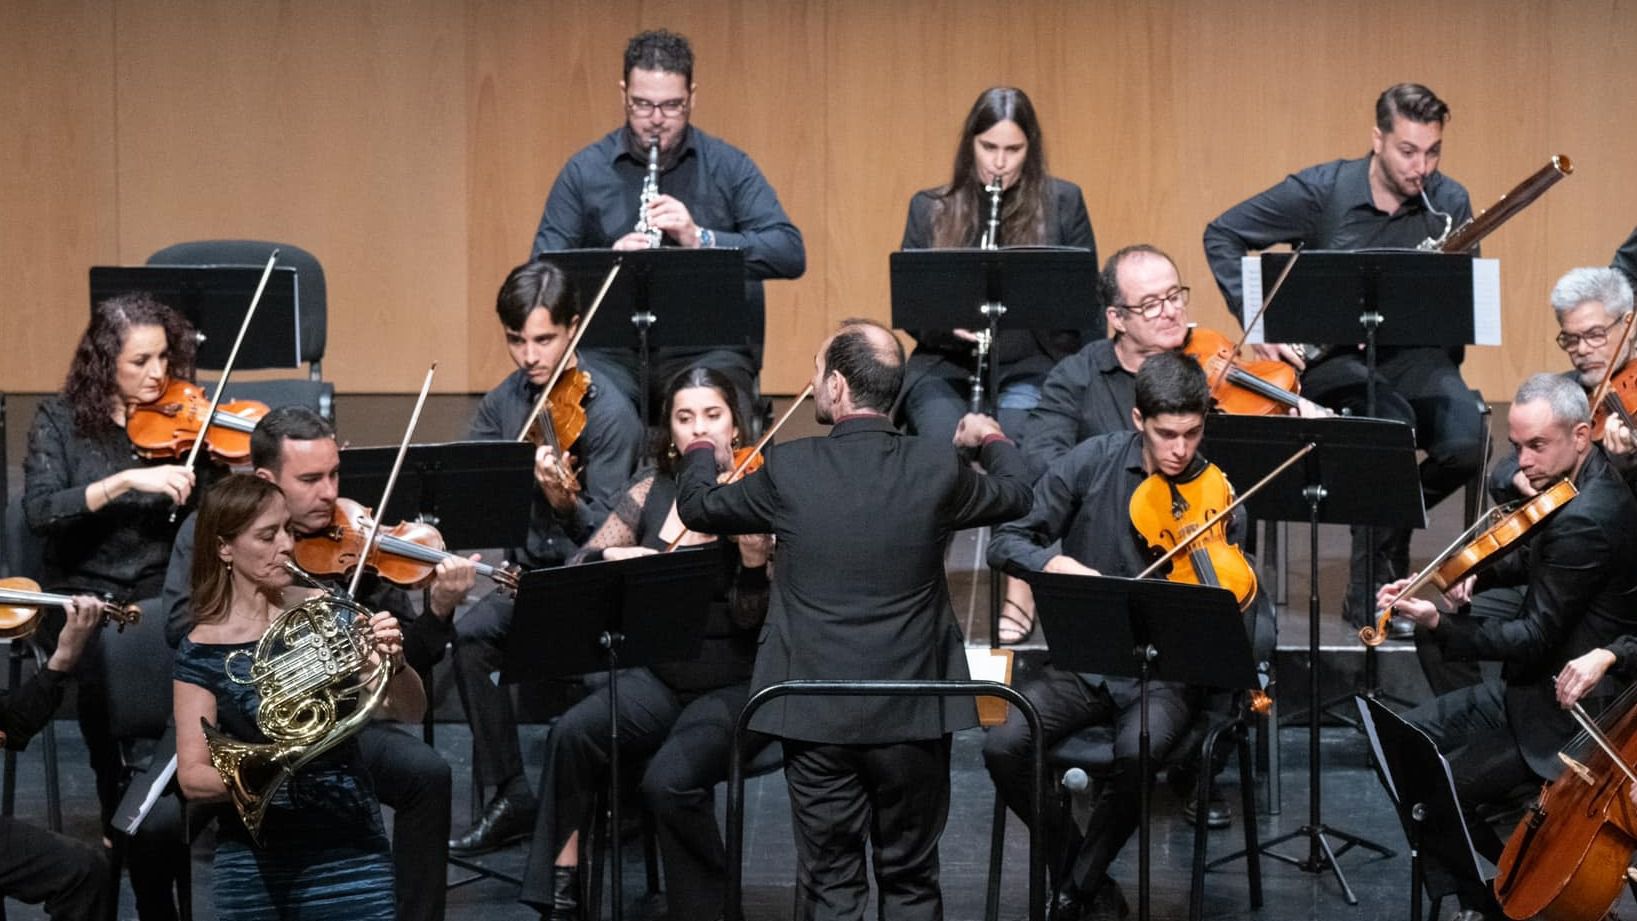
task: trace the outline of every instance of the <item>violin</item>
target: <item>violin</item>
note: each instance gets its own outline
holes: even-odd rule
[[[734,469],[740,471],[738,478],[750,475],[760,470],[764,463],[764,458],[757,446],[746,446],[734,450],[732,456]]]
[[[1165,554],[1185,544],[1187,548],[1173,555],[1167,580],[1225,588],[1234,593],[1242,612],[1248,608],[1258,588],[1255,573],[1240,549],[1226,538],[1226,524],[1219,512],[1233,505],[1233,489],[1220,469],[1205,462],[1196,473],[1175,479],[1156,472],[1143,481],[1132,495],[1128,506],[1131,522],[1153,554]]]
[[[566,489],[576,494],[579,490],[579,483],[573,471],[566,462],[566,455],[584,431],[588,420],[583,404],[591,383],[591,374],[575,367],[563,370],[547,393],[545,402],[527,431],[527,440],[538,446],[551,446],[555,453],[555,462]]]
[[[423,522],[402,522],[390,527],[383,527],[365,565],[387,581],[406,588],[419,588],[431,581],[436,565],[454,555],[446,550],[442,536],[434,526]],[[359,564],[371,520],[371,511],[352,499],[337,499],[330,525],[319,532],[298,539],[291,555],[302,570],[314,575],[341,576],[354,571]],[[475,571],[507,589],[515,591],[518,585],[518,574],[513,568],[477,563]]]
[[[1600,921],[1626,887],[1627,869],[1637,845],[1637,808],[1630,796],[1637,779],[1630,765],[1637,762],[1637,706],[1632,706],[1633,689],[1628,689],[1605,711],[1606,731],[1577,704],[1570,711],[1585,730],[1578,738],[1595,742],[1578,758],[1559,752],[1566,769],[1543,789],[1510,836],[1498,863],[1493,889],[1505,914],[1512,919],[1542,918],[1552,921]]]
[[[207,429],[202,423],[211,409],[211,400],[197,384],[174,378],[156,401],[132,407],[127,417],[126,429],[138,455],[146,459],[170,459],[184,457],[192,450],[203,429],[206,446],[214,459],[226,465],[245,464],[250,457],[250,436],[256,425],[270,410],[264,403],[248,400],[235,400],[218,403]]]
[[[1630,428],[1637,430],[1637,423],[1633,423],[1633,414],[1637,412],[1637,364],[1629,360],[1621,361],[1621,356],[1628,356],[1628,346],[1637,312],[1628,312],[1623,316],[1621,333],[1598,385],[1590,396],[1589,401],[1593,412],[1592,439],[1600,443],[1603,439],[1605,422],[1612,413]]]
[[[1211,393],[1218,409],[1231,414],[1260,415],[1284,414],[1300,407],[1297,369],[1282,361],[1274,360],[1244,361],[1238,358],[1238,346],[1220,332],[1193,326],[1181,350],[1197,360],[1211,381]]]
[[[1443,591],[1485,568],[1505,553],[1538,525],[1578,494],[1573,482],[1563,478],[1534,496],[1490,511],[1429,563],[1389,604],[1377,612],[1374,624],[1361,628],[1357,635],[1366,646],[1376,646],[1385,640],[1387,627],[1398,599],[1409,597],[1430,582]]]
[[[0,578],[0,639],[14,639],[30,636],[38,626],[40,609],[44,607],[66,607],[72,604],[72,596],[41,592],[37,581],[22,577]],[[135,624],[140,620],[141,612],[137,604],[120,604],[103,600],[100,612],[104,622],[113,621],[121,633],[126,624]]]

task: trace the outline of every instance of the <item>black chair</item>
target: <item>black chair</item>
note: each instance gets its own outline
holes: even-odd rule
[[[29,529],[24,518],[21,496],[6,502],[4,516],[4,543],[0,558],[4,561],[3,574],[12,577],[24,577],[38,580],[43,569],[39,542]],[[53,720],[47,722],[39,734],[45,762],[45,791],[48,829],[57,832],[62,831],[62,814],[58,764],[58,751]],[[37,670],[44,667],[47,655],[31,637],[8,640],[8,688],[16,688],[21,684],[25,662],[32,661]],[[0,814],[14,815],[16,787],[16,751],[6,750],[3,758],[4,780],[0,787]]]
[[[1465,486],[1464,501],[1463,524],[1469,526],[1475,521],[1484,504],[1484,495],[1489,464],[1491,454],[1493,414],[1490,406],[1478,390],[1473,389],[1471,393],[1480,413],[1482,422],[1482,445],[1481,460],[1477,471]]]
[[[1251,907],[1260,909],[1262,902],[1254,784],[1248,726],[1244,716],[1211,718],[1208,713],[1200,719],[1208,719],[1200,743],[1198,779],[1194,793],[1196,814],[1189,916],[1192,921],[1199,921],[1203,911],[1203,884],[1206,868],[1209,798],[1213,758],[1221,742],[1231,739],[1237,748],[1240,773],[1242,819],[1247,855]],[[1103,726],[1088,727],[1061,740],[1047,752],[1048,774],[1062,779],[1069,770],[1079,768],[1094,785],[1109,780],[1115,764],[1113,727]],[[997,794],[993,814],[985,921],[995,921],[998,917],[1007,813],[1006,806]],[[1069,795],[1059,782],[1058,790],[1065,801]]]
[[[297,273],[298,320],[300,328],[298,363],[289,367],[306,367],[307,377],[250,381],[233,378],[227,387],[226,397],[257,400],[273,407],[288,405],[308,406],[330,420],[334,420],[334,386],[321,378],[321,363],[326,347],[327,290],[322,266],[312,254],[292,244],[247,240],[208,240],[174,244],[155,253],[146,261],[148,265],[199,266],[219,267],[234,266],[262,267],[274,248],[280,249],[280,264],[295,266]]]
[[[127,786],[135,778],[149,776],[146,772],[159,770],[174,753],[174,736],[166,737],[172,718],[172,680],[175,652],[165,640],[165,620],[159,598],[142,601],[142,619],[117,635],[105,636],[103,646],[111,732],[119,747]],[[178,914],[184,921],[191,918],[191,839],[188,813],[173,780],[135,834],[117,839],[112,857],[116,885],[123,865],[132,863],[134,891],[140,885],[133,875],[139,870],[158,874],[173,884]],[[130,860],[133,852],[140,852],[140,859]]]

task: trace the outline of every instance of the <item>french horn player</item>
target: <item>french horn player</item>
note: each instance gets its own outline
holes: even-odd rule
[[[387,612],[372,613],[343,598],[298,588],[289,562],[294,537],[284,496],[273,483],[250,475],[230,475],[210,487],[198,513],[192,571],[193,626],[178,649],[174,685],[179,784],[191,802],[232,802],[235,809],[221,811],[213,878],[216,915],[227,919],[294,910],[350,919],[393,918],[393,876],[378,803],[349,735],[370,718],[419,721],[427,701],[415,671],[395,666],[403,648],[399,622]]]

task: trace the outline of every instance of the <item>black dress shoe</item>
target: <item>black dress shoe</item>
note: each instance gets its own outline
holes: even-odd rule
[[[472,856],[490,852],[530,836],[535,822],[535,807],[532,800],[520,801],[501,795],[492,801],[478,822],[463,835],[449,841],[449,853],[458,856]]]
[[[543,921],[584,921],[584,916],[579,903],[579,890],[578,867],[553,866],[553,902],[550,908],[542,912]]]
[[[1207,804],[1206,825],[1208,829],[1219,830],[1229,828],[1232,823],[1232,810],[1223,798],[1213,789]],[[1183,816],[1190,827],[1197,822],[1197,799],[1186,798],[1183,807]]]

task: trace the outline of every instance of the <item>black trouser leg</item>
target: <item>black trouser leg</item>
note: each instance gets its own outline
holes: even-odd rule
[[[473,773],[480,788],[495,787],[497,795],[527,796],[518,732],[509,690],[496,684],[490,675],[499,669],[513,610],[512,599],[496,591],[483,598],[455,622],[453,669],[457,686],[473,735]]]
[[[30,904],[42,904],[49,917],[69,921],[105,918],[112,889],[109,883],[110,870],[101,848],[32,826],[10,817],[0,817],[0,894]]]
[[[608,784],[610,730],[606,677],[589,675],[586,683],[595,690],[554,721],[546,739],[534,836],[529,851],[520,901],[541,908],[551,905],[552,869],[558,854],[575,831],[584,829],[595,793]],[[682,709],[673,692],[645,668],[618,671],[620,732],[622,765],[639,762],[659,748]]]
[[[935,739],[867,748],[862,759],[863,778],[871,809],[871,846],[878,893],[878,917],[884,921],[942,921],[943,911],[939,878],[940,868],[938,847],[948,816],[950,736]]]
[[[398,921],[438,921],[445,914],[447,849],[450,830],[451,778],[449,765],[437,751],[398,727],[373,722],[357,735],[361,758],[382,803],[394,811],[392,846]]]

